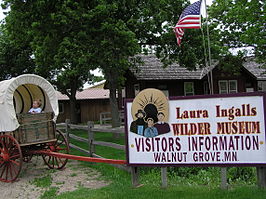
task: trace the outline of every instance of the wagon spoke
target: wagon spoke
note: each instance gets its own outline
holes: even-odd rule
[[[55,161],[57,165],[57,168],[59,168],[59,165],[58,158],[55,157]]]
[[[51,156],[47,156],[45,157],[49,157],[47,162],[49,163],[51,159]]]
[[[18,169],[20,169],[13,164],[10,165],[13,167],[13,170],[16,175],[18,173]]]
[[[10,159],[17,159],[19,156],[19,154],[14,154],[16,155],[10,156]]]
[[[3,147],[3,151],[6,151],[7,150],[6,143],[4,142],[2,143]]]
[[[13,152],[17,151],[17,149],[16,145],[12,145],[14,146],[11,146],[9,150],[10,150],[10,153]]]
[[[62,164],[64,163],[60,157],[59,160]],[[66,160],[65,158],[64,160]]]
[[[60,144],[58,140],[57,144],[58,143],[56,146],[59,146],[63,144],[64,142],[64,140],[61,140]]]
[[[13,175],[12,172],[12,164],[9,164],[9,174],[11,175],[9,175],[12,180]]]
[[[13,177],[12,170],[13,172],[12,167],[14,165],[10,164],[10,176],[12,180]],[[14,174],[16,174],[15,172]],[[15,170],[15,167],[14,168]]]
[[[1,179],[3,175],[5,170],[6,170],[6,164],[4,164],[4,166],[0,176]]]
[[[20,165],[20,163],[14,160],[10,160],[11,162],[18,166]]]
[[[14,144],[10,139],[7,145],[7,149],[12,149],[10,148],[14,147]]]
[[[64,136],[61,132],[62,131],[57,130],[56,133],[56,138],[57,140],[55,142],[47,144],[46,146],[51,149],[53,149],[54,152],[69,153],[69,149],[68,144]],[[48,165],[49,168],[54,169],[59,169],[63,168],[66,164],[68,160],[69,159],[54,157],[48,159],[48,158],[46,157],[50,155],[43,155],[44,162]]]
[[[0,149],[2,156],[0,154],[0,173],[1,171],[0,177],[0,181],[7,182],[11,182],[15,180],[18,176],[20,172],[22,165],[22,153],[19,144],[15,138],[9,135],[3,135],[1,136],[0,137],[0,142],[1,146]],[[7,154],[6,155],[5,161],[3,158],[3,154]]]
[[[19,154],[17,150],[13,150],[13,152],[12,150],[10,154],[9,152],[10,158],[12,158],[10,157],[14,158],[19,156]]]
[[[6,169],[6,176],[5,174],[6,178],[5,178],[7,181],[8,177],[8,170],[9,166],[8,165],[10,164],[7,164]]]
[[[57,167],[56,166],[56,157],[53,157],[53,168]]]
[[[1,167],[5,165],[5,161],[4,160],[0,166],[0,170],[1,168]]]

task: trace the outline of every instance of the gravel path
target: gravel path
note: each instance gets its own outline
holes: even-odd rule
[[[35,178],[40,178],[51,174],[52,179],[52,183],[51,187],[58,187],[57,195],[58,194],[68,191],[73,191],[81,186],[84,187],[94,189],[100,188],[109,185],[110,182],[107,182],[100,179],[101,176],[100,173],[95,170],[88,167],[81,166],[78,161],[69,161],[67,164],[65,169],[61,170],[50,170],[43,162],[42,157],[33,157],[30,163],[23,163],[23,167],[21,171],[20,175],[17,181],[12,183],[6,183],[0,182],[0,199],[15,199],[19,198],[24,199],[36,199],[40,197],[48,188],[39,187],[35,186],[33,182]]]

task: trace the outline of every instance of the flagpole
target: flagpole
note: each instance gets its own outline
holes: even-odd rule
[[[207,57],[208,56],[207,53],[206,49],[205,38],[203,28],[201,28],[202,35],[202,39],[204,52],[204,57],[205,67],[207,68],[204,68],[208,71],[208,70],[209,66]],[[210,92],[212,90],[210,77],[210,73],[208,72],[207,75],[208,87]]]
[[[206,19],[207,35],[208,49],[209,65],[209,69],[211,69],[211,53],[210,42],[209,31],[208,22],[208,18],[207,7],[206,0],[204,0],[205,5]],[[210,94],[214,94],[213,85],[213,79],[212,70],[210,70],[210,83],[211,85]]]
[[[207,7],[206,0],[204,0],[205,4],[206,19],[207,25],[207,38],[208,44],[209,60],[209,67],[211,67],[211,55],[210,42],[209,31],[208,22],[208,18]],[[220,185],[222,189],[226,189],[227,185],[227,184],[226,180],[227,182],[226,174],[227,176],[227,171],[226,167],[221,167],[221,173],[220,171],[221,181],[221,185]],[[209,94],[214,94],[213,89],[213,79],[212,70],[210,70],[211,87],[211,93]]]

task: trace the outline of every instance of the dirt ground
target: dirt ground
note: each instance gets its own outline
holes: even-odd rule
[[[50,187],[58,187],[57,194],[59,194],[68,191],[73,191],[80,186],[93,189],[101,188],[110,184],[111,183],[100,179],[101,176],[100,173],[95,170],[88,167],[81,166],[78,161],[69,161],[66,166],[64,170],[50,170],[44,163],[41,157],[33,157],[30,163],[23,163],[23,167],[21,171],[20,175],[17,181],[12,183],[6,183],[0,182],[0,199],[36,199],[40,197],[49,187],[40,187],[35,185],[34,180],[51,174],[52,180],[52,184]]]

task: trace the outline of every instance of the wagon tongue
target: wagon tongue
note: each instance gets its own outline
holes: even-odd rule
[[[45,155],[59,158],[63,158],[76,160],[90,162],[106,163],[115,164],[126,164],[126,160],[116,160],[112,159],[98,158],[90,157],[78,156],[67,154],[60,153],[49,151],[51,150],[36,150],[31,152],[32,154]]]

